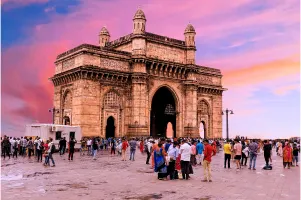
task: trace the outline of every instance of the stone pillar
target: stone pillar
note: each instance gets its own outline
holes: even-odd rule
[[[185,101],[186,105],[185,104],[184,132],[184,136],[195,137],[199,136],[198,135],[197,115],[197,86],[193,84],[186,84],[186,89],[185,93],[186,93],[185,97]]]
[[[61,113],[60,107],[61,109],[61,87],[59,86],[55,86],[54,88],[54,92],[53,107],[55,108],[55,112],[54,113],[50,113],[52,114],[50,115],[54,114],[54,124],[61,124],[62,119],[61,119],[60,115],[61,117],[60,111]],[[51,123],[53,123],[52,120],[53,120],[52,115],[51,117]],[[54,110],[50,111],[53,112],[53,111]]]
[[[99,94],[100,88],[100,83],[89,80],[83,80],[79,80],[75,82],[73,95],[72,108],[73,106],[72,113],[72,125],[76,126],[80,126],[82,130],[82,136],[100,136],[100,92]]]
[[[145,73],[141,73],[145,70],[145,64],[143,63],[134,63],[134,71],[139,71],[140,73],[136,73],[132,77],[132,105],[130,123],[128,127],[128,131],[127,135],[132,136],[149,136],[148,127],[149,115],[147,86],[147,78]],[[144,69],[143,67],[144,64]]]
[[[212,118],[212,137],[217,138],[222,137],[222,114],[221,116],[222,108],[222,95],[215,95],[214,94],[212,103],[213,101]]]
[[[132,79],[132,111],[129,128],[128,129],[128,135],[133,136],[149,136],[148,129],[148,121],[149,112],[148,108],[147,87],[145,79],[146,78],[136,77]]]

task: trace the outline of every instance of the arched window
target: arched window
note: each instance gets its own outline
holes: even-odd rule
[[[209,114],[209,110],[208,106],[206,102],[202,100],[202,101],[199,102],[198,107],[198,111],[202,112],[200,113],[203,114]]]
[[[72,107],[72,97],[70,92],[68,92],[70,91],[66,92],[63,98],[63,108],[66,109],[71,109]]]
[[[119,99],[119,97],[115,92],[111,91],[107,93],[104,98],[104,107],[107,108],[115,108],[120,106]]]

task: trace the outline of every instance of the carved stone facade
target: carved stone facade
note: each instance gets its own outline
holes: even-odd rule
[[[127,136],[163,136],[168,122],[171,122],[176,137],[190,136],[194,137],[199,136],[199,127],[203,124],[207,138],[222,137],[222,93],[225,89],[222,86],[220,70],[201,66],[195,64],[195,29],[189,24],[185,30],[185,40],[179,40],[166,37],[147,32],[146,19],[143,11],[139,9],[133,19],[133,32],[114,41],[110,41],[110,34],[106,28],[101,29],[98,46],[84,44],[59,55],[55,63],[56,67],[55,74],[51,79],[54,85],[54,108],[59,111],[54,113],[55,124],[68,124],[81,126],[84,136],[116,137]],[[159,105],[161,101],[163,105]]]

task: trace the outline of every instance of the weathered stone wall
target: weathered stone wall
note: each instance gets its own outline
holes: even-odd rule
[[[127,52],[132,52],[132,44],[130,41],[130,43],[119,46],[114,49]]]
[[[186,85],[185,98],[186,99],[185,106],[184,111],[185,109],[184,122],[184,135],[187,136],[191,136],[196,137],[198,133],[197,118],[197,86],[193,85]]]
[[[100,136],[100,97],[99,93],[100,89],[100,83],[89,80],[83,80],[85,79],[74,82],[73,89],[73,98],[72,105],[73,103],[72,116],[72,125],[79,126],[81,127],[83,136]]]
[[[146,56],[151,58],[155,58],[167,61],[170,61],[184,64],[185,62],[186,64],[186,54],[185,50],[179,48],[167,46],[159,44],[148,42],[146,44]]]

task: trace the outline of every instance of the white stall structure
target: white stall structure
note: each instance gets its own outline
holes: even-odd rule
[[[68,143],[71,137],[76,138],[77,142],[75,148],[80,148],[80,141],[82,137],[81,127],[77,126],[62,125],[52,124],[28,124],[30,125],[26,125],[26,129],[25,136],[28,137],[33,137],[33,139],[37,136],[38,136],[44,140],[42,141],[45,141],[49,139],[49,137],[53,138],[54,144],[57,146],[59,143],[60,139],[65,137]]]

